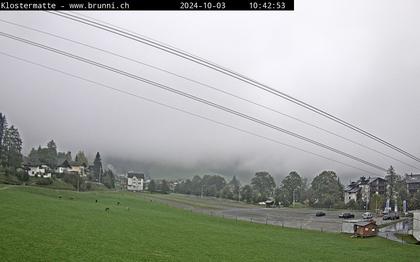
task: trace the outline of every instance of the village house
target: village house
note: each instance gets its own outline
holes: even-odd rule
[[[80,175],[81,176],[86,176],[86,166],[82,164],[75,163],[71,163],[70,165],[70,169],[68,169],[68,172]]]
[[[51,176],[51,172],[50,168],[46,165],[39,165],[35,166],[27,166],[26,169],[29,176],[34,177],[50,178]]]
[[[66,172],[70,169],[71,169],[71,167],[68,161],[66,160],[63,161],[63,162],[56,167],[56,173],[61,174],[65,173]]]
[[[344,200],[345,204],[349,203],[352,200],[356,201],[361,200],[366,203],[369,203],[371,194],[386,195],[386,189],[387,185],[385,179],[379,177],[369,178],[362,177],[355,182],[353,182],[344,189]]]
[[[360,189],[356,183],[357,182],[352,182],[351,184],[347,186],[344,190],[344,203],[347,204],[352,200],[357,201],[357,194],[359,193]]]
[[[407,185],[407,189],[408,193],[413,194],[419,191],[420,187],[420,174],[412,174],[408,175],[408,173],[405,177],[406,185]]]
[[[375,194],[384,195],[386,194],[387,184],[386,180],[384,178],[376,177],[374,178],[369,178],[369,180],[370,190],[371,194]]]
[[[56,173],[61,174],[66,173],[70,173],[77,174],[81,176],[86,176],[86,167],[85,165],[74,162],[69,162],[68,160],[64,160],[63,163],[59,164],[56,169]]]
[[[130,191],[143,191],[144,189],[144,181],[145,177],[143,173],[133,172],[134,171],[130,171],[128,172],[127,173],[127,190]]]

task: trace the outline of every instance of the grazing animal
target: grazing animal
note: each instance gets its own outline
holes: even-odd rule
[[[60,195],[57,197],[60,199],[63,197]]]
[[[98,203],[98,200],[96,198],[95,202]]]
[[[120,202],[117,202],[117,205],[120,205]]]
[[[106,210],[104,211],[109,212],[110,209],[108,207],[104,209]]]

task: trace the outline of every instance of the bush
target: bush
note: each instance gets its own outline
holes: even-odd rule
[[[21,169],[17,169],[14,173],[18,179],[19,181],[23,182],[27,182],[29,179],[29,177],[28,173]]]
[[[41,178],[35,182],[37,183],[35,184],[40,185],[49,185],[53,183],[53,180],[50,178]]]

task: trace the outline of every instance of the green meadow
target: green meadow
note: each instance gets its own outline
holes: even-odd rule
[[[420,246],[397,243],[380,238],[354,239],[348,235],[335,233],[325,233],[243,222],[198,214],[150,201],[144,194],[113,192],[77,192],[36,187],[0,185],[0,261],[400,261],[420,261]]]

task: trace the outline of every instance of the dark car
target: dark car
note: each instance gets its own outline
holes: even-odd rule
[[[316,217],[325,216],[325,212],[321,211],[317,211],[319,212],[316,212],[316,216],[318,216]]]
[[[339,215],[339,218],[345,218],[343,219],[354,218],[355,217],[354,214],[350,213],[341,213],[343,214]]]
[[[383,216],[383,220],[392,220],[399,219],[399,214],[395,212],[390,212],[388,213]]]

